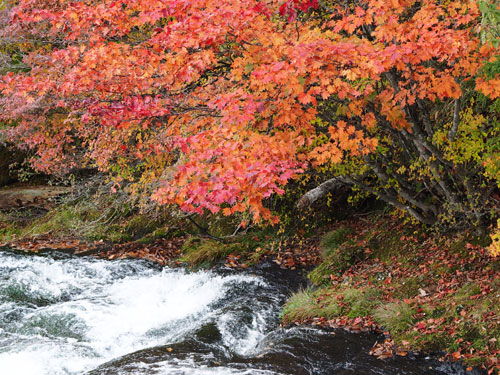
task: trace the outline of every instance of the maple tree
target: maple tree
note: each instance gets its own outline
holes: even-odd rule
[[[177,204],[184,212],[245,213],[245,220],[277,220],[264,203],[272,194],[282,194],[288,181],[314,169],[330,179],[307,194],[302,202],[312,203],[338,183],[351,185],[363,192],[373,194],[424,223],[465,223],[482,226],[489,220],[499,173],[497,113],[500,75],[486,67],[499,52],[495,44],[481,39],[482,15],[476,1],[382,0],[340,1],[297,0],[277,1],[239,0],[223,3],[211,0],[22,0],[10,12],[9,33],[28,45],[23,47],[25,71],[8,72],[1,80],[0,119],[10,123],[4,133],[19,146],[36,150],[33,166],[49,173],[65,173],[86,164],[110,173],[117,181],[130,180],[161,204]]]

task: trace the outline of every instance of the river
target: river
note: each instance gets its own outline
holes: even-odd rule
[[[180,269],[163,269],[143,261],[131,260],[109,261],[54,254],[50,256],[29,256],[6,251],[0,253],[0,374],[5,375],[132,375],[168,374],[219,375],[239,374],[328,375],[400,375],[416,375],[461,374],[462,368],[423,358],[402,357],[380,361],[367,354],[377,337],[371,334],[354,334],[339,330],[333,332],[307,327],[282,328],[279,324],[280,307],[293,288],[298,288],[297,274],[267,265],[247,272],[226,270],[190,272]]]

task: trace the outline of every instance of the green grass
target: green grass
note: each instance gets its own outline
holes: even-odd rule
[[[223,242],[218,240],[192,236],[184,243],[181,253],[180,261],[186,263],[188,266],[196,268],[207,268],[226,258],[230,254],[241,257],[241,261],[248,265],[257,264],[266,250],[272,247],[272,243],[277,241],[276,236],[273,236],[269,230],[258,230],[233,237]]]
[[[373,316],[376,322],[378,323],[393,334],[403,332],[412,326],[414,322],[412,309],[407,303],[401,301],[395,302],[383,304],[376,308],[373,312]]]
[[[343,226],[335,230],[328,232],[322,237],[320,245],[322,258],[322,262],[312,271],[308,274],[308,278],[317,286],[328,284],[330,279],[330,274],[340,274],[346,270],[358,261],[365,258],[364,249],[356,245],[353,241],[349,240],[349,236],[353,234],[354,230],[349,227]]]
[[[373,311],[380,302],[378,298],[381,293],[375,288],[369,288],[367,287],[362,289],[354,288],[348,288],[342,289],[342,294],[344,297],[344,301],[348,303],[348,309],[344,312],[346,312],[348,317],[351,318],[362,317],[371,315]]]
[[[179,260],[186,263],[192,267],[200,268],[208,267],[214,264],[218,261],[224,258],[233,252],[238,251],[238,244],[226,244],[214,240],[198,238],[199,237],[192,237],[186,241],[182,249],[182,255]]]
[[[446,237],[439,233],[419,232],[412,226],[401,225],[394,221],[384,220],[375,217],[366,219],[364,227],[357,226],[358,233],[345,236],[336,231],[328,233],[322,238],[323,262],[307,276],[319,288],[316,292],[309,289],[293,294],[283,308],[282,319],[286,323],[323,317],[370,317],[381,327],[389,332],[397,345],[406,349],[427,352],[443,352],[469,354],[461,359],[468,365],[492,365],[490,360],[500,348],[500,327],[497,323],[500,312],[498,300],[500,280],[495,276],[500,269],[500,261],[493,259],[487,259],[480,249],[476,249],[466,233],[451,234]],[[369,257],[356,251],[367,248],[371,250]],[[356,268],[348,269],[355,263],[359,263]],[[449,290],[442,294],[443,286]],[[492,289],[485,291],[486,284]],[[491,284],[484,283],[487,279]]]
[[[322,237],[320,245],[322,253],[322,256],[324,260],[330,256],[334,254],[335,250],[342,244],[347,240],[348,236],[353,234],[354,232],[353,228],[344,226],[342,226],[335,230],[331,231],[327,233]]]
[[[344,316],[351,318],[369,316],[375,308],[380,302],[378,298],[379,294],[377,290],[369,288],[364,289],[348,288],[336,290],[329,288],[322,288],[315,290],[308,288],[297,292],[292,295],[284,306],[281,316],[285,322],[290,322],[296,320],[303,320],[321,317],[328,319]]]
[[[0,242],[8,242],[13,240],[13,239],[22,235],[22,226],[19,222],[12,220],[11,216],[5,213],[0,213]]]
[[[419,290],[427,286],[428,280],[424,277],[420,275],[420,276],[406,278],[400,282],[396,286],[395,296],[402,299],[414,297],[419,294]]]
[[[321,289],[314,291],[310,288],[309,288],[298,291],[292,295],[284,306],[281,315],[283,321],[288,322],[305,320],[317,317],[323,317],[327,319],[330,319],[341,315],[342,309],[334,295],[329,294],[329,289]]]
[[[12,220],[11,215],[6,213],[0,214],[0,241],[5,242],[11,241],[17,238],[27,238],[50,234],[55,238],[71,237],[86,240],[103,240],[118,243],[137,240],[149,236],[153,239],[160,238],[161,230],[171,218],[165,214],[151,215],[135,212],[126,205],[120,207],[110,198],[109,202],[100,205],[96,202],[84,201],[61,205],[53,209],[43,216],[32,218],[27,217],[22,220]]]

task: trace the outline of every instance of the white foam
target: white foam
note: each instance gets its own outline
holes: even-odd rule
[[[200,366],[190,359],[189,358],[185,360],[165,362],[157,363],[154,368],[154,373],[158,375],[237,375],[272,375],[278,373],[268,370],[246,369],[235,369],[222,366],[212,367]],[[144,372],[138,371],[137,374],[142,375],[150,374],[151,368],[148,366],[144,366]]]
[[[74,259],[57,261],[47,258],[20,258],[2,255],[0,271],[9,278],[0,280],[0,290],[14,284],[30,296],[48,298],[51,302],[46,306],[25,306],[21,309],[22,301],[17,304],[5,301],[0,311],[1,317],[17,308],[23,315],[23,319],[5,324],[4,329],[12,334],[15,341],[0,350],[0,366],[2,375],[57,375],[80,374],[112,359],[141,349],[174,342],[200,326],[212,314],[211,305],[224,297],[232,283],[263,283],[259,278],[248,276],[218,276],[208,272],[187,273],[181,270],[168,270],[160,271],[140,266],[130,268],[130,263]],[[39,318],[55,316],[70,317],[77,322],[82,335],[81,339],[49,333],[42,336],[31,331],[23,331]],[[261,333],[258,327],[261,318],[256,318],[243,340],[240,349],[255,347]],[[195,374],[233,374],[241,372],[215,372],[211,369],[200,368]],[[222,332],[225,342],[231,343],[231,332]],[[162,373],[173,373],[175,366],[168,370],[166,363]]]

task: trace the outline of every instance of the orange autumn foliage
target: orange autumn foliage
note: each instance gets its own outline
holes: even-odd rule
[[[187,212],[250,212],[253,220],[275,220],[263,202],[274,193],[281,194],[285,185],[308,167],[341,162],[347,157],[362,158],[375,152],[381,140],[379,129],[414,135],[417,127],[411,113],[417,106],[460,99],[464,83],[475,79],[484,61],[498,53],[492,45],[482,46],[476,33],[481,17],[475,2],[459,0],[442,3],[428,0],[368,0],[345,2],[239,0],[224,2],[209,0],[22,0],[11,10],[9,32],[31,40],[37,47],[23,58],[30,71],[6,74],[0,81],[1,120],[11,123],[6,132],[10,140],[38,152],[33,164],[40,170],[59,174],[84,165],[96,166],[120,179],[129,179],[156,187],[151,197],[162,204],[177,204]],[[314,124],[324,107],[345,102],[343,113],[323,129]],[[492,98],[500,94],[496,80],[477,86]],[[327,141],[317,141],[326,134]]]

